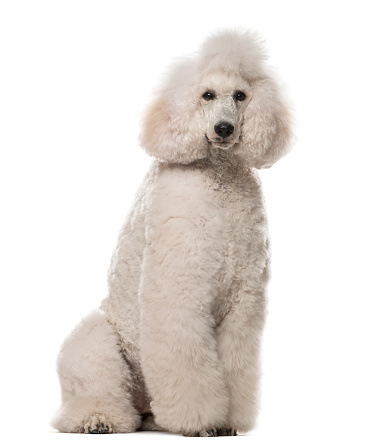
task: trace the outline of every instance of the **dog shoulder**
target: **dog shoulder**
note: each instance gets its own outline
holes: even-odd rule
[[[161,163],[154,179],[155,185],[151,199],[149,208],[150,224],[153,226],[159,226],[174,218],[181,218],[197,227],[202,227],[211,222],[214,225],[221,225],[221,220],[220,215],[221,211],[218,206],[214,196],[214,192],[209,189],[202,171],[186,165]]]

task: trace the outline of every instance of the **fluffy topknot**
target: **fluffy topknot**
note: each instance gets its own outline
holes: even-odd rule
[[[247,82],[253,82],[259,78],[265,71],[264,67],[268,58],[264,46],[264,42],[256,32],[249,30],[224,30],[210,36],[204,41],[197,54],[198,58],[198,67],[201,74],[206,74],[217,71],[221,71],[232,74],[237,74],[243,77]]]

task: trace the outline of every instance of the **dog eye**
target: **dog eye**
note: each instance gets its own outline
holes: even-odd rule
[[[244,101],[246,98],[246,94],[241,91],[239,91],[235,93],[234,98],[237,101]]]
[[[202,98],[206,100],[207,101],[213,100],[215,97],[215,93],[210,91],[206,91],[202,96]]]

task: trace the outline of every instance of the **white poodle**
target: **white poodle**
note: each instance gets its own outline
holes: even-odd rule
[[[266,296],[265,290],[269,275],[269,243],[260,181],[256,169],[270,167],[288,151],[292,139],[290,110],[266,62],[267,58],[257,37],[252,32],[223,31],[207,39],[197,54],[178,62],[159,90],[143,119],[141,141],[143,148],[155,159],[137,194],[135,202],[121,231],[109,273],[109,293],[99,309],[92,312],[65,341],[58,359],[58,370],[62,391],[62,404],[52,424],[61,432],[105,433],[155,429],[193,436],[233,435],[251,430],[256,421],[258,408],[259,362],[260,341],[265,319]]]

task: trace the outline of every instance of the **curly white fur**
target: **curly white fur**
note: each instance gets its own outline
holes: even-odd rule
[[[234,434],[237,430],[248,431],[254,426],[258,409],[259,359],[260,341],[265,319],[265,289],[269,276],[269,246],[261,185],[255,168],[269,167],[290,149],[291,125],[289,109],[267,64],[260,40],[251,32],[225,31],[209,37],[197,54],[176,64],[144,116],[141,140],[144,149],[156,158],[137,194],[135,202],[121,231],[109,273],[109,294],[99,309],[90,314],[64,343],[58,361],[63,403],[53,423],[58,430],[66,432],[130,432],[139,429],[162,429],[182,434],[206,436]],[[223,121],[233,127],[232,134],[219,136],[214,127]],[[211,92],[210,99],[203,98],[204,92]]]

